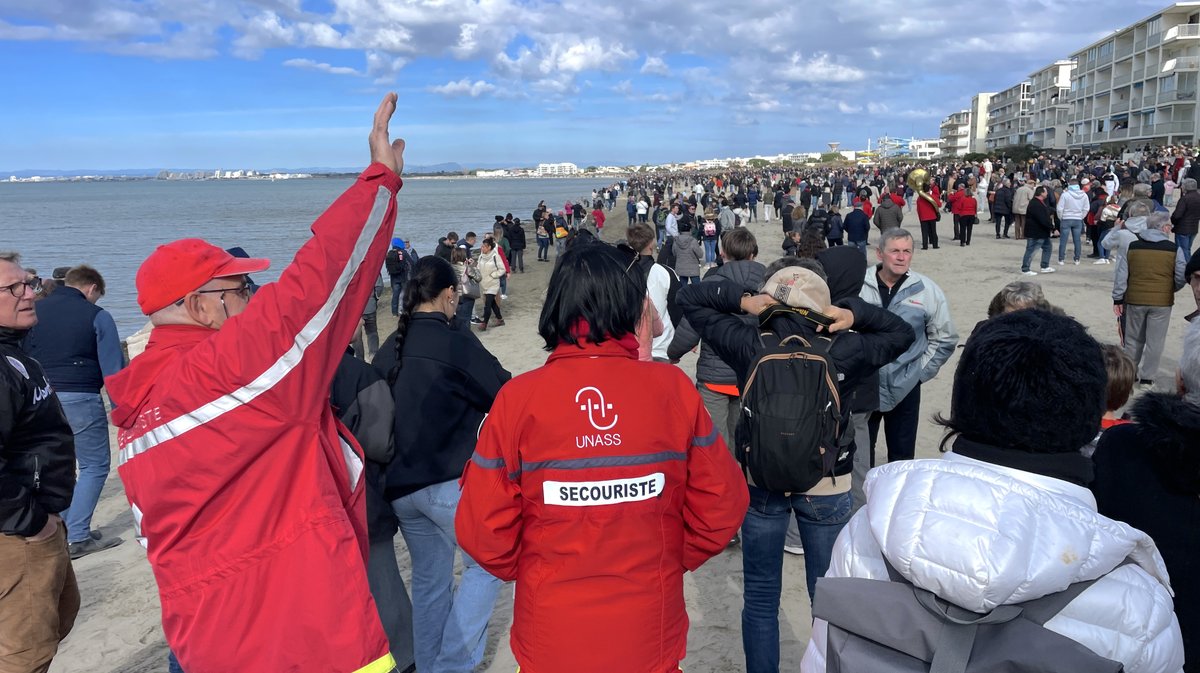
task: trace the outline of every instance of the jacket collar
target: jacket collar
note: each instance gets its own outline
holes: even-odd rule
[[[566,358],[575,358],[618,357],[632,359],[637,359],[637,351],[631,352],[617,340],[610,338],[598,344],[587,341],[581,341],[577,346],[566,343],[561,343],[555,348],[547,359],[547,363]]]
[[[28,330],[21,330],[5,327],[0,327],[0,344],[18,345],[28,332]]]
[[[1094,495],[1089,489],[1063,480],[967,457],[957,453],[950,452],[943,455],[942,459],[953,462],[985,469],[991,470],[1048,492],[1072,498],[1092,511],[1097,511],[1097,506]]]

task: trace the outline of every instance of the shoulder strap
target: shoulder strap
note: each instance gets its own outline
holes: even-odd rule
[[[1099,580],[1100,579],[1085,581],[1072,584],[1062,591],[1023,603],[1021,607],[1024,618],[1041,626],[1058,614],[1070,603]],[[1134,565],[1133,561],[1126,559],[1109,573],[1126,565]]]

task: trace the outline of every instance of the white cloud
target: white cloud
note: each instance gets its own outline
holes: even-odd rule
[[[838,111],[844,114],[856,114],[862,112],[862,107],[851,105],[843,101],[838,101],[837,105]]]
[[[803,82],[821,84],[828,84],[856,82],[866,79],[866,72],[859,68],[853,66],[837,63],[829,53],[821,52],[810,58],[806,58],[796,51],[790,58],[779,70],[779,75],[782,79],[793,82]]]
[[[331,74],[357,76],[362,76],[362,73],[350,67],[336,66],[303,58],[294,58],[283,61],[282,65],[295,68],[311,70]]]
[[[639,72],[642,74],[648,74],[666,76],[670,74],[669,68],[662,58],[648,55],[645,60]]]
[[[482,80],[471,82],[470,78],[463,79],[436,86],[430,87],[430,91],[450,98],[461,97],[477,98],[483,95],[496,91],[497,86]]]

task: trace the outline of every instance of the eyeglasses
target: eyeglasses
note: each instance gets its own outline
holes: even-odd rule
[[[232,292],[247,302],[252,294],[251,286],[248,281],[241,284],[232,288],[227,288],[207,290],[198,290],[193,293],[198,294],[219,294],[222,301],[224,300],[224,294]]]
[[[41,279],[37,277],[27,280],[19,281],[10,285],[0,287],[0,290],[6,290],[14,297],[18,299],[23,298],[27,288],[36,294],[41,288]]]

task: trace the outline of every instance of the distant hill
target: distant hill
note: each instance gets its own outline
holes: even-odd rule
[[[101,176],[110,177],[154,177],[163,171],[183,173],[193,173],[199,171],[211,172],[217,168],[189,168],[168,167],[162,168],[94,169],[36,169],[0,170],[0,181],[11,175],[21,179],[35,176],[56,177]],[[301,167],[253,169],[260,173],[267,173],[356,174],[363,169],[359,167]],[[409,165],[405,167],[405,174],[461,173],[464,169],[461,164],[454,162],[429,165]],[[229,165],[220,170],[238,170],[243,167]]]

